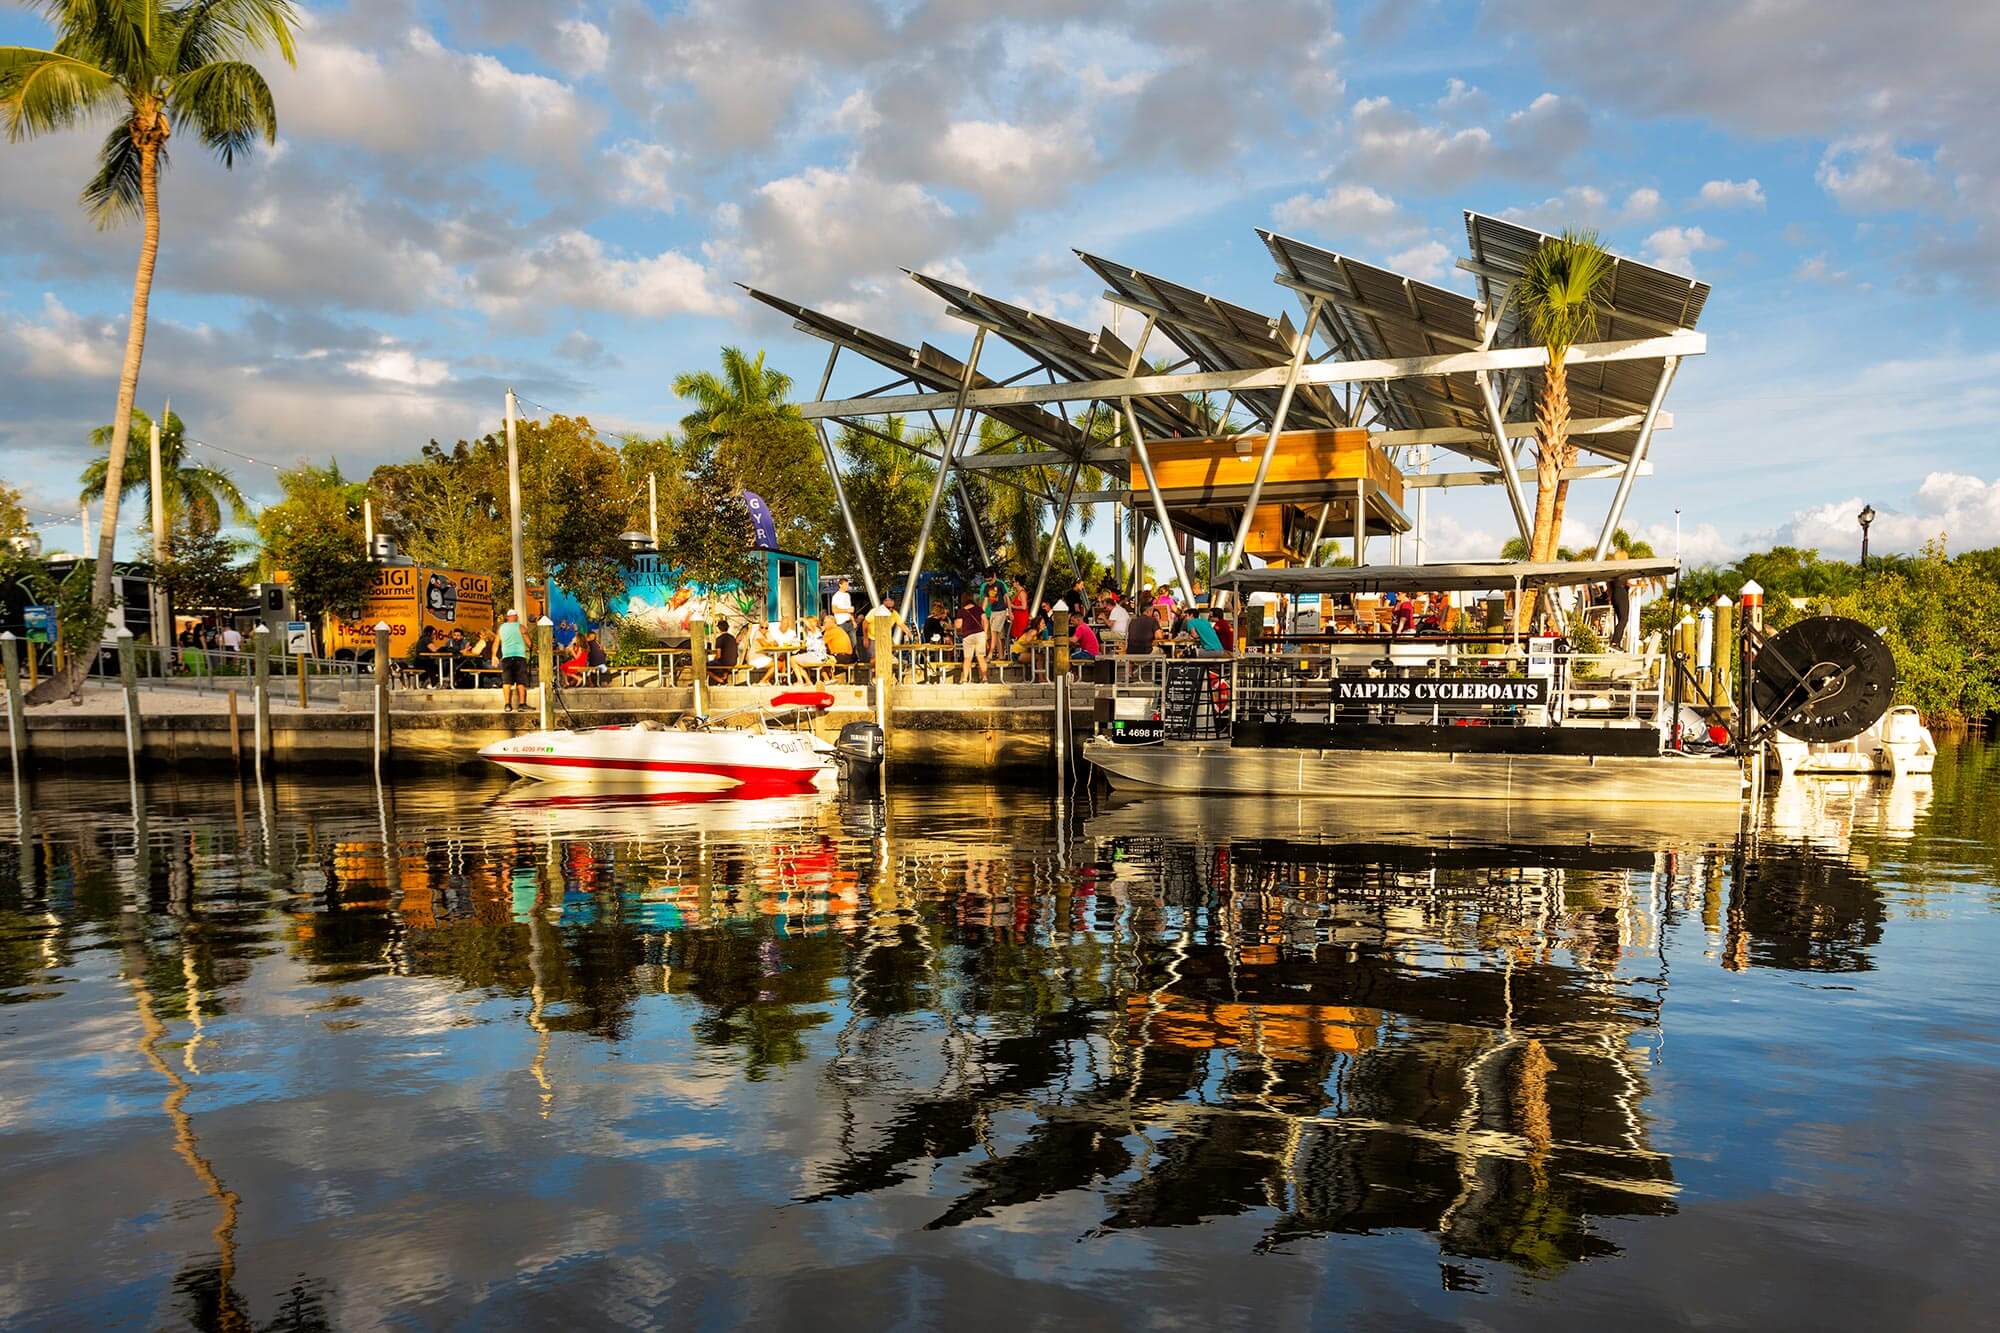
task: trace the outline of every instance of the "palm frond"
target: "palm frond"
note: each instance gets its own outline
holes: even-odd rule
[[[171,77],[189,74],[207,65],[232,61],[253,49],[273,46],[288,65],[296,65],[295,31],[297,12],[289,0],[197,0],[174,12],[175,34],[164,68]]]
[[[1561,236],[1546,238],[1528,258],[1514,293],[1535,340],[1551,350],[1552,359],[1559,361],[1568,348],[1595,335],[1598,317],[1605,307],[1607,282],[1613,263],[1594,232],[1565,231]]]
[[[99,168],[80,196],[86,211],[101,230],[125,218],[139,215],[143,207],[141,154],[125,122],[113,126],[99,154]],[[167,155],[164,145],[157,150],[158,162],[164,167]]]
[[[193,128],[228,168],[261,137],[266,143],[275,142],[277,128],[274,103],[269,85],[253,66],[239,61],[224,61],[203,66],[172,81],[170,105],[176,126]]]
[[[118,96],[117,83],[109,73],[91,62],[63,52],[16,46],[0,46],[0,117],[4,117],[9,141],[17,141],[71,126]]]

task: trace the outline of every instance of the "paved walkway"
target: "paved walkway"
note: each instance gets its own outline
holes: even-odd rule
[[[141,687],[138,691],[141,715],[149,717],[185,716],[226,714],[228,709],[227,688],[220,684],[206,691],[188,687]],[[123,715],[123,691],[118,685],[87,681],[79,705],[64,700],[27,707],[28,717],[45,716]],[[295,686],[288,695],[274,688],[271,695],[271,712],[300,714]],[[233,687],[239,692],[238,709],[246,717],[254,710],[251,684],[245,679]],[[338,703],[320,699],[309,712],[330,713],[339,711]]]

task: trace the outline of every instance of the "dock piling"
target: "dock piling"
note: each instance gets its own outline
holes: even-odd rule
[[[387,623],[378,621],[374,629],[375,650],[374,657],[374,698],[373,756],[375,771],[379,775],[389,749],[391,720],[390,711],[390,651],[391,629]]]
[[[254,714],[253,747],[256,772],[261,783],[264,761],[271,751],[271,733],[269,695],[270,657],[270,631],[267,625],[259,624],[252,635],[253,650]]]
[[[242,752],[240,728],[240,720],[237,691],[233,687],[227,691],[228,726],[233,771],[240,777]]]
[[[553,730],[554,663],[553,622],[546,614],[536,622],[537,672],[539,684],[539,723],[541,731]]]
[[[699,618],[689,621],[689,638],[693,713],[698,718],[705,718],[708,711],[708,623]]]
[[[10,760],[14,782],[20,783],[26,760],[25,721],[18,639],[10,632],[0,633],[0,662],[4,667]],[[33,648],[30,644],[30,657],[32,661]]]
[[[138,697],[136,651],[135,637],[129,629],[121,628],[116,636],[120,678],[124,699],[125,730],[128,765],[132,779],[136,784],[139,754],[142,744],[140,711]]]
[[[1066,792],[1069,757],[1069,682],[1071,635],[1069,609],[1056,609],[1052,618],[1051,678],[1054,688],[1054,712],[1051,738],[1055,772],[1056,792],[1059,798]]]
[[[894,614],[883,607],[878,606],[869,612],[868,634],[872,648],[871,675],[878,726],[883,733],[884,749],[884,766],[886,770],[889,736],[892,729],[894,681]]]

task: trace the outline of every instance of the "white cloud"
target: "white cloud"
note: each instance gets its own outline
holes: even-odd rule
[[[1351,150],[1344,163],[1344,174],[1440,192],[1453,191],[1477,180],[1493,176],[1533,179],[1558,173],[1567,159],[1588,140],[1588,117],[1581,107],[1552,93],[1542,93],[1525,108],[1506,116],[1496,131],[1477,125],[1451,131],[1425,122],[1382,97],[1360,99],[1354,104],[1350,118]]]
[[[1869,532],[1872,552],[1916,552],[1927,542],[1943,539],[1949,549],[1960,551],[2000,545],[2000,477],[1990,481],[1968,474],[1938,471],[1926,475],[1905,508],[1877,500],[1872,502],[1877,512]],[[1858,513],[1869,500],[1859,495],[1798,511],[1779,531],[1779,540],[1840,556],[1859,545]]]
[[[1598,229],[1622,226],[1648,221],[1657,216],[1661,205],[1661,196],[1655,188],[1642,187],[1631,190],[1622,204],[1614,206],[1604,190],[1590,185],[1571,186],[1537,203],[1502,210],[1501,217],[1547,232],[1558,232],[1567,228]]]
[[[1809,281],[1831,283],[1844,283],[1850,276],[1847,270],[1833,268],[1827,253],[1823,251],[1802,259],[1795,272],[1795,277]]]
[[[1815,179],[1841,206],[1857,212],[1899,211],[1926,208],[1938,201],[1940,188],[1929,163],[1898,153],[1886,135],[1873,135],[1835,141],[1823,154]]]
[[[385,346],[377,350],[347,361],[346,368],[356,374],[387,383],[407,387],[428,388],[443,384],[449,376],[449,364],[441,359],[420,358],[405,347]]]
[[[653,255],[626,256],[612,250],[596,237],[578,229],[558,233],[526,253],[504,257],[482,266],[474,278],[474,300],[488,314],[539,320],[552,308],[587,309],[653,320],[679,314],[720,314],[731,308],[729,301],[712,289],[710,272],[699,262],[671,249]]]
[[[1741,181],[1721,179],[1709,180],[1700,187],[1696,202],[1702,206],[1724,208],[1765,208],[1766,200],[1760,181],[1754,177]]]
[[[583,76],[602,72],[607,64],[610,46],[607,34],[593,23],[580,19],[563,19],[556,24],[558,50],[565,67],[572,75]]]
[[[1368,240],[1383,240],[1407,234],[1419,225],[1402,211],[1393,199],[1370,186],[1342,181],[1318,196],[1302,193],[1280,202],[1274,209],[1274,219],[1284,227],[1316,232],[1332,237],[1352,236]]]
[[[1690,276],[1694,274],[1693,255],[1723,248],[1724,242],[1708,235],[1701,227],[1668,226],[1653,232],[1645,241],[1645,256],[1649,262],[1670,271]]]
[[[1443,244],[1433,239],[1391,255],[1387,258],[1385,266],[1394,272],[1431,283],[1440,283],[1453,272],[1452,252]]]
[[[43,293],[41,321],[10,317],[0,311],[0,345],[12,342],[16,369],[36,378],[79,377],[109,377],[116,374],[121,364],[108,321],[87,321],[69,309],[52,293]]]
[[[647,208],[663,213],[674,212],[675,201],[670,172],[675,160],[675,154],[664,145],[625,139],[607,150],[606,156],[614,182],[613,197],[619,202]]]

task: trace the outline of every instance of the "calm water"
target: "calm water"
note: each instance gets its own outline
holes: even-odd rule
[[[0,818],[0,1325],[246,1328],[809,1324],[814,1327],[1449,1326],[1951,1327],[1988,1321],[2000,1212],[2000,749],[1952,748],[1929,784],[1832,783],[1781,792],[1754,838],[1733,814],[1158,799],[1055,813],[1039,792],[926,788],[880,801],[556,802],[495,782],[366,783],[158,781],[133,798],[118,777],[49,776]]]

